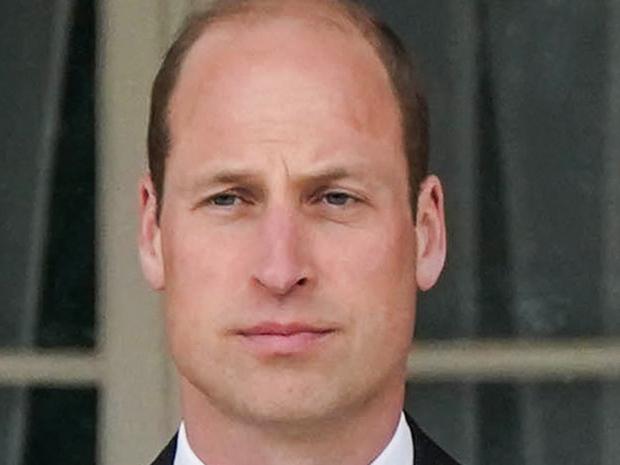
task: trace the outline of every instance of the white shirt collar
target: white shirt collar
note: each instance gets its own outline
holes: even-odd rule
[[[413,464],[414,452],[412,434],[403,413],[401,413],[399,423],[393,437],[385,448],[381,453],[370,465],[409,465]],[[176,452],[173,465],[205,465],[195,454],[192,450],[188,441],[184,423],[182,422],[179,429]]]
[[[401,413],[399,423],[395,432],[389,443],[381,453],[370,465],[412,465],[414,456],[412,433],[405,419],[404,413]]]
[[[184,422],[181,422],[178,434],[177,441],[177,446],[174,460],[173,465],[205,465],[195,454],[191,448],[188,441],[186,432]]]

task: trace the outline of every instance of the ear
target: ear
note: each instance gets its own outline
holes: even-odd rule
[[[139,186],[140,219],[139,240],[139,251],[141,264],[144,276],[152,288],[159,291],[164,289],[164,265],[161,244],[161,235],[157,213],[157,198],[150,174],[146,174],[141,180]]]
[[[446,256],[446,235],[442,185],[436,176],[430,175],[422,183],[419,190],[417,205],[416,222],[417,255],[416,270],[416,279],[419,290],[428,290],[435,284],[440,275],[444,265]]]

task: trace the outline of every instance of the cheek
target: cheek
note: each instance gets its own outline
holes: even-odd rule
[[[177,221],[174,227],[164,231],[162,238],[162,244],[164,257],[166,285],[167,292],[182,287],[199,286],[203,288],[216,288],[231,275],[235,275],[235,270],[247,268],[246,262],[252,245],[251,241],[244,240],[239,231],[233,228],[218,228],[201,221],[197,214],[196,217],[185,221]]]
[[[207,234],[184,234],[177,229],[176,234],[169,237],[165,247],[165,271],[166,275],[165,304],[166,329],[172,355],[180,372],[194,383],[201,383],[202,371],[218,371],[223,377],[222,368],[230,357],[226,346],[222,341],[226,328],[230,326],[231,318],[235,314],[231,297],[237,293],[240,285],[238,281],[239,271],[243,266],[233,248],[216,240]]]
[[[194,335],[202,338],[214,333],[226,323],[226,318],[232,313],[227,310],[227,306],[231,305],[230,298],[241,290],[243,270],[247,270],[247,252],[229,235],[216,236],[206,228],[192,224],[185,225],[179,222],[162,239],[164,257],[165,293],[169,332],[181,334],[185,331],[189,339]]]
[[[386,295],[392,295],[394,291],[415,290],[415,255],[414,228],[401,223],[390,223],[386,221],[376,228],[361,230],[346,230],[335,232],[330,235],[322,235],[314,246],[317,262],[321,263],[321,273],[328,276],[328,281],[336,280],[349,288],[352,293]]]
[[[363,337],[380,337],[389,339],[393,334],[408,334],[413,323],[416,290],[415,279],[415,247],[413,229],[404,224],[391,224],[383,222],[380,229],[344,234],[342,240],[330,240],[318,245],[315,249],[321,251],[319,262],[321,262],[320,278],[333,299],[339,299],[346,309],[351,324],[356,326]]]

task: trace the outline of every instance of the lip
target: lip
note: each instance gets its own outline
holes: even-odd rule
[[[261,356],[292,355],[306,353],[319,347],[336,332],[336,328],[328,326],[315,325],[296,322],[292,323],[265,322],[246,328],[240,329],[236,333],[247,347]]]

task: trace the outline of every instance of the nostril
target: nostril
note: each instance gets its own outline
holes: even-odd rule
[[[302,278],[297,281],[297,285],[302,286],[306,284],[307,280],[307,278],[303,277],[305,278]]]

